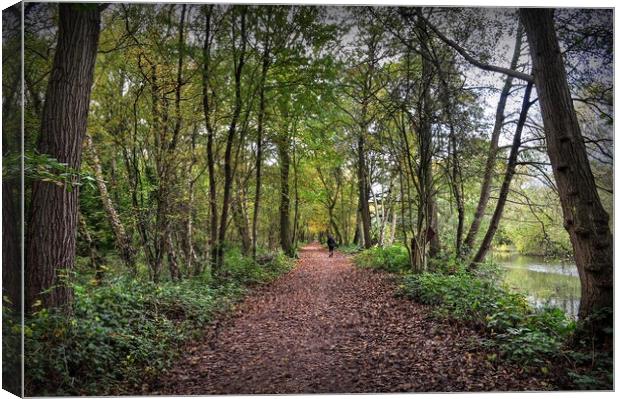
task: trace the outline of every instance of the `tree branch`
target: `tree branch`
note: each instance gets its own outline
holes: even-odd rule
[[[444,42],[451,47],[467,60],[471,64],[481,69],[493,72],[497,72],[517,78],[527,82],[534,82],[533,76],[529,74],[524,73],[507,68],[497,66],[481,62],[472,56],[463,48],[455,42],[451,40],[444,35],[419,12],[417,17],[423,19],[431,30]]]

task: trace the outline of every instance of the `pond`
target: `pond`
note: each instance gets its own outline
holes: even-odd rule
[[[504,282],[517,291],[525,293],[532,304],[539,307],[546,306],[552,306],[561,308],[569,315],[576,319],[580,300],[580,283],[576,266],[573,261],[555,260],[548,260],[538,256],[529,256],[508,252],[492,252],[492,259],[505,269]]]

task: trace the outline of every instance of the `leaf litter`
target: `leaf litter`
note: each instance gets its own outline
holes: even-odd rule
[[[517,366],[490,360],[493,356],[475,344],[478,340],[478,333],[470,327],[437,320],[430,317],[430,307],[394,296],[396,286],[393,277],[386,273],[353,267],[350,257],[337,253],[330,259],[326,250],[317,244],[311,244],[302,250],[295,269],[267,286],[259,287],[240,304],[232,315],[211,325],[202,340],[188,344],[185,355],[154,386],[146,387],[143,393],[187,395],[234,394],[354,393],[409,392],[524,391],[553,389],[553,384],[544,376],[532,375]]]

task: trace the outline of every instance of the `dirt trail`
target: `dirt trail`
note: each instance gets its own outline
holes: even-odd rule
[[[486,355],[470,345],[476,333],[469,329],[435,321],[428,318],[428,308],[393,296],[395,285],[388,274],[354,268],[349,258],[337,253],[331,259],[317,243],[303,248],[296,268],[270,285],[253,293],[239,306],[235,315],[213,336],[192,345],[176,367],[161,380],[156,393],[184,395],[275,393],[417,392],[534,390],[549,389],[545,380],[525,376],[518,368],[489,362]]]

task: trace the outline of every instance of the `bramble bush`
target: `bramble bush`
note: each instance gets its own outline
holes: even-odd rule
[[[41,308],[25,320],[25,361],[26,367],[25,386],[27,395],[101,395],[137,393],[143,383],[147,383],[171,365],[183,342],[199,336],[205,326],[217,313],[225,311],[241,298],[248,286],[272,280],[292,267],[292,261],[281,254],[274,255],[267,264],[260,265],[234,251],[226,254],[224,267],[226,278],[216,282],[207,283],[204,278],[198,277],[176,282],[167,281],[156,284],[124,277],[107,280],[99,286],[86,283],[75,283],[73,310],[70,315]]]

